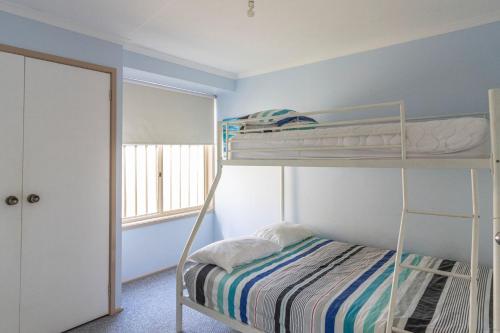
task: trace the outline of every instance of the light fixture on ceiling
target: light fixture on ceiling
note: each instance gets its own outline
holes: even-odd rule
[[[255,5],[255,1],[253,0],[249,0],[248,3],[248,9],[247,13],[248,17],[254,17],[255,13],[254,11]]]

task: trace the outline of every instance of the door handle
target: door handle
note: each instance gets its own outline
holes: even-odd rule
[[[19,203],[19,199],[15,196],[9,196],[5,199],[5,203],[10,206],[13,206],[18,204]]]
[[[500,245],[500,232],[498,232],[495,236],[495,240],[498,245]]]
[[[30,194],[29,196],[28,194],[27,201],[30,203],[38,203],[40,201],[40,197],[38,195],[34,194]]]

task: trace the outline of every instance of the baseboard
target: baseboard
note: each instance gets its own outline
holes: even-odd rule
[[[128,280],[122,281],[122,285],[125,284],[129,283],[134,282],[141,279],[146,278],[153,275],[171,270],[176,269],[177,265],[173,265],[175,266],[170,266],[165,268],[142,275]]]
[[[117,308],[116,308],[108,314],[110,315],[108,316],[114,316],[118,314],[123,311],[123,308],[121,307]]]

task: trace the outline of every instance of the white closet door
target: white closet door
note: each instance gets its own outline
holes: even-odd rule
[[[0,201],[0,317],[0,332],[4,333],[19,332],[20,254],[21,248],[22,173],[23,112],[24,90],[24,57],[0,52]],[[10,196],[14,196],[19,199],[19,203],[8,205],[5,200]]]
[[[110,75],[89,70],[26,58],[25,95],[23,186],[24,198],[22,236],[21,333],[60,332],[107,314],[108,310],[109,212],[110,156]],[[38,203],[27,203],[27,196],[34,193],[41,198]]]

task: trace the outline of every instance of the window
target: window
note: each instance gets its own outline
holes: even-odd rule
[[[211,96],[201,95],[175,91],[154,84],[125,82],[123,86],[123,178],[122,215],[124,225],[134,226],[153,221],[159,221],[169,216],[179,215],[199,210],[204,202],[208,186],[212,180],[215,112],[215,99]]]
[[[199,210],[203,204],[211,176],[212,145],[141,145],[127,144],[123,146],[122,215],[124,224],[150,219],[186,213]]]

